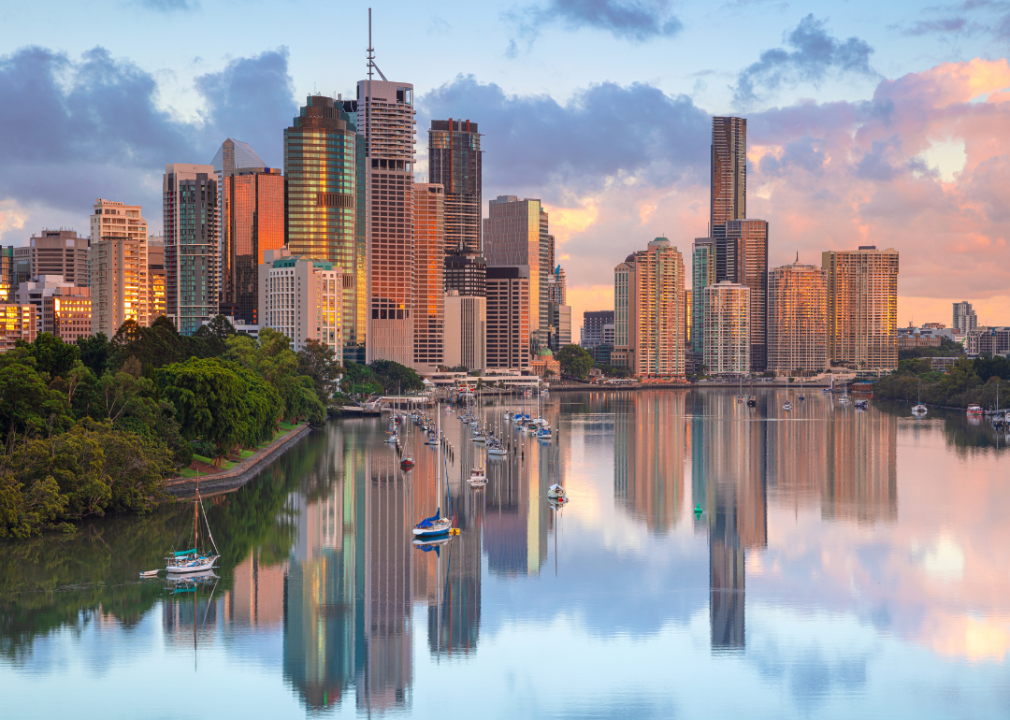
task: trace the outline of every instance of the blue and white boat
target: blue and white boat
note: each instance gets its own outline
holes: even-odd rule
[[[434,538],[448,535],[452,527],[452,522],[450,518],[441,516],[441,508],[439,504],[434,515],[426,518],[415,524],[412,531],[415,538]],[[442,463],[445,462],[445,449],[442,448],[442,462],[436,462],[437,474],[437,496],[441,502]],[[451,498],[446,487],[447,513],[451,513]],[[440,424],[435,432],[440,432]]]
[[[210,571],[220,556],[218,549],[212,535],[199,492],[199,475],[197,475],[196,496],[194,502],[194,538],[192,548],[175,552],[166,558],[166,570],[170,575],[199,573]],[[205,524],[207,537],[214,552],[200,550],[200,519],[201,513]]]

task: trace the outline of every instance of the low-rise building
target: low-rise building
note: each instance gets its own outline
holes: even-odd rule
[[[42,331],[51,334],[67,343],[75,343],[78,338],[90,336],[92,319],[91,290],[87,287],[70,287],[62,286],[56,288],[51,295],[42,298]]]
[[[47,298],[51,298],[59,289],[67,289],[75,287],[74,283],[65,281],[61,275],[42,275],[25,282],[20,283],[15,294],[15,303],[20,304],[29,304],[33,306],[37,333],[49,331],[43,326],[44,318],[44,303]]]
[[[560,378],[561,372],[560,362],[554,357],[554,353],[548,348],[542,348],[538,353],[536,357],[530,364],[530,368],[533,373],[540,377],[545,377],[554,376]]]
[[[13,349],[17,341],[21,340],[29,343],[34,342],[37,335],[37,323],[35,306],[28,304],[0,304],[0,352],[6,352]]]

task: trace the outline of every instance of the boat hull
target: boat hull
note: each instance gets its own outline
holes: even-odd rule
[[[204,572],[212,570],[219,556],[214,556],[210,558],[205,558],[182,565],[170,565],[166,567],[166,571],[170,574],[187,574]]]

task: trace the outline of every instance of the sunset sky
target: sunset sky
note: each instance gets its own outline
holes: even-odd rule
[[[1006,244],[1010,217],[1010,77],[1010,2],[975,0],[954,4],[855,1],[837,4],[736,0],[722,4],[640,0],[524,0],[494,4],[452,1],[433,3],[373,2],[373,38],[378,65],[390,80],[414,83],[417,98],[418,166],[426,180],[426,130],[432,117],[477,120],[484,137],[484,195],[512,194],[543,199],[568,277],[575,341],[583,310],[612,308],[613,265],[663,233],[688,257],[692,240],[707,233],[710,116],[732,114],[749,118],[748,216],[770,221],[770,268],[794,260],[819,264],[821,251],[870,244],[900,250],[899,323],[951,322],[951,301],[973,301],[981,324],[1010,324],[1010,257]],[[95,197],[142,204],[153,234],[161,229],[161,178],[166,162],[208,162],[225,137],[246,140],[271,165],[282,166],[282,132],[311,91],[350,95],[365,70],[368,4],[298,0],[95,0],[89,3],[41,1],[0,6],[0,244],[21,245],[42,227],[73,227],[84,234]]]

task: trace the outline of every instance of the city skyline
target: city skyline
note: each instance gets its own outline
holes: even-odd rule
[[[893,18],[903,39],[893,44],[849,14],[825,18],[798,7],[780,14],[729,23],[732,36],[744,36],[741,47],[720,60],[707,52],[690,63],[704,79],[714,62],[730,83],[694,80],[698,88],[668,76],[642,80],[624,60],[606,72],[571,70],[551,77],[551,88],[525,87],[511,70],[543,58],[548,42],[522,43],[498,70],[507,37],[499,48],[474,52],[472,63],[453,71],[408,61],[398,39],[421,19],[376,8],[376,43],[384,69],[413,82],[417,92],[418,128],[427,128],[429,119],[468,117],[481,124],[485,158],[485,199],[501,193],[540,198],[551,217],[560,261],[567,267],[572,315],[610,305],[611,286],[602,257],[617,242],[619,258],[652,237],[665,234],[685,248],[689,237],[703,236],[709,217],[706,127],[711,115],[734,114],[748,119],[748,216],[764,218],[776,229],[768,266],[787,264],[799,250],[803,262],[814,262],[818,252],[870,243],[903,251],[922,247],[921,256],[904,266],[898,320],[945,318],[949,302],[969,298],[984,324],[999,324],[1007,279],[999,261],[1005,256],[1005,224],[983,192],[981,211],[970,210],[968,194],[1001,187],[1004,144],[985,117],[1005,115],[1001,91],[1010,85],[1010,64],[993,53],[990,39],[977,34],[956,52],[903,55],[891,46],[928,48],[902,14]],[[248,141],[270,166],[281,166],[281,129],[289,124],[317,72],[306,66],[306,51],[281,29],[277,40],[291,46],[230,47],[227,58],[207,58],[170,83],[155,72],[179,60],[151,55],[100,31],[91,42],[106,43],[97,51],[86,45],[51,48],[49,36],[39,36],[28,10],[25,33],[7,46],[36,41],[67,69],[71,89],[104,66],[112,82],[151,79],[145,106],[147,135],[128,122],[94,130],[93,146],[134,149],[124,165],[68,141],[64,161],[75,169],[92,170],[96,188],[82,188],[69,171],[41,192],[30,194],[31,183],[0,187],[0,243],[22,245],[38,227],[83,226],[84,197],[112,197],[148,208],[152,230],[158,231],[154,176],[166,161],[206,160],[226,136]],[[541,32],[564,48],[591,34],[606,45],[631,49],[633,55],[676,52],[662,33],[624,34],[616,27],[550,22]],[[582,157],[595,139],[580,104],[644,112],[642,133],[621,140],[616,151],[596,158]],[[326,78],[314,79],[326,94],[353,93],[361,51],[342,47]],[[32,143],[33,133],[16,126],[5,128],[22,141],[9,151],[18,168],[32,173],[49,162]],[[803,82],[804,38],[824,40],[832,53],[815,71],[816,82]],[[0,60],[0,86],[7,87],[37,61],[20,49]],[[704,23],[691,6],[677,10],[684,25],[680,38],[694,37]],[[415,135],[416,180],[427,176],[427,133]],[[219,10],[212,4],[165,16],[169,26],[197,13],[212,17]],[[891,103],[890,126],[865,109],[875,103]],[[238,83],[261,69],[269,80],[253,91]],[[61,107],[64,90],[43,84],[34,92],[49,92]],[[449,26],[444,34],[468,47],[461,27]],[[188,120],[199,107],[207,111],[199,128]],[[74,120],[66,108],[45,121]],[[240,115],[225,106],[236,101],[246,111]],[[516,37],[515,25],[493,31]],[[842,68],[849,51],[856,71]],[[943,253],[953,260],[941,266],[934,258]],[[433,21],[428,16],[420,26],[431,34]],[[843,201],[824,205],[821,198],[833,195]],[[655,121],[671,129],[653,134]],[[364,38],[365,8],[361,7],[361,33]],[[633,183],[613,184],[621,176]]]

